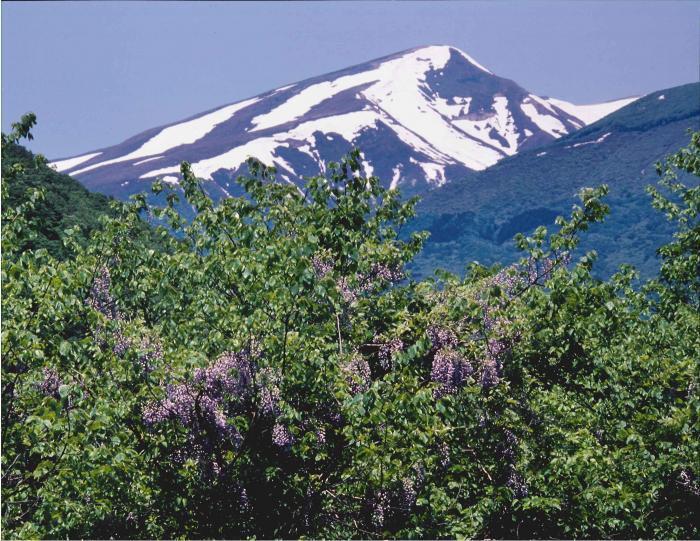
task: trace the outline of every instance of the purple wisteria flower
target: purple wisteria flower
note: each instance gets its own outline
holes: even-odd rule
[[[387,282],[392,283],[401,281],[405,275],[403,271],[400,267],[390,265],[383,263],[377,263],[372,266],[370,272],[364,276],[362,281],[367,284],[373,284],[376,282]]]
[[[523,478],[517,471],[512,465],[509,469],[505,485],[512,490],[516,499],[521,499],[527,497],[529,493],[528,487]]]
[[[48,367],[43,368],[43,379],[37,386],[39,391],[46,396],[54,397],[58,399],[59,395],[58,390],[62,382],[57,371],[54,368]]]
[[[272,368],[267,367],[262,369],[257,373],[256,380],[258,391],[260,410],[264,415],[270,416],[274,416],[278,415],[280,410],[279,405],[281,397],[281,393],[279,385],[280,381],[279,375],[272,370]]]
[[[386,519],[386,515],[389,509],[389,498],[386,491],[379,491],[376,495],[372,503],[371,518],[372,525],[376,528],[380,528],[383,527]]]
[[[196,369],[193,376],[194,383],[202,387],[207,395],[220,398],[226,394],[240,396],[247,395],[251,389],[253,365],[248,354],[244,353],[225,353],[211,365],[205,368]]]
[[[690,493],[696,496],[700,496],[700,484],[697,480],[695,474],[690,470],[685,468],[680,471],[677,482],[680,486]]]
[[[523,280],[517,273],[516,269],[512,267],[502,270],[494,276],[490,282],[492,286],[493,284],[501,288],[507,297],[511,297],[518,293],[518,292],[523,285]]]
[[[510,463],[514,462],[517,452],[517,447],[519,443],[518,437],[509,429],[504,429],[504,438],[497,448],[496,452],[498,456],[507,462]]]
[[[121,329],[117,329],[113,334],[114,340],[114,344],[112,349],[114,354],[119,357],[123,357],[132,346],[133,344],[130,338],[126,337]]]
[[[376,263],[371,266],[370,271],[358,273],[352,276],[341,276],[337,278],[336,285],[344,301],[348,304],[352,304],[358,299],[361,294],[366,293],[381,285],[398,282],[404,278],[404,272],[399,266],[382,263]],[[327,255],[316,254],[312,258],[312,267],[317,278],[322,278],[334,271],[334,265]]]
[[[556,252],[550,257],[541,259],[529,258],[527,264],[526,272],[528,285],[542,284],[551,278],[553,272],[556,267],[568,265],[571,261],[571,256],[569,252]]]
[[[163,349],[161,343],[146,336],[142,339],[139,347],[140,353],[138,358],[138,362],[143,371],[148,373],[154,370],[156,366],[163,358]]]
[[[401,497],[401,504],[404,509],[409,510],[413,507],[416,501],[417,496],[417,492],[415,484],[413,480],[409,478],[405,478],[402,482]]]
[[[347,304],[351,304],[355,302],[358,297],[358,293],[357,289],[351,286],[348,278],[344,277],[340,277],[337,281],[337,286],[343,299]]]
[[[166,399],[145,406],[143,413],[144,422],[150,426],[169,420],[174,420],[186,429],[188,438],[188,448],[180,450],[183,458],[196,458],[205,467],[216,473],[221,465],[211,459],[212,451],[223,446],[238,448],[242,441],[242,436],[229,419],[242,411],[246,398],[251,394],[253,366],[249,356],[244,353],[226,353],[220,357],[210,366],[196,370],[191,381],[170,385],[166,388]]]
[[[415,485],[421,486],[425,480],[425,467],[419,463],[413,465],[412,469],[414,473]]]
[[[318,278],[321,278],[332,272],[333,266],[331,262],[318,255],[314,255],[312,259],[312,265],[315,273]]]
[[[467,379],[473,372],[473,367],[463,356],[460,352],[450,349],[444,348],[437,351],[433,358],[431,373],[431,377],[432,381],[439,384],[433,393],[436,398],[442,397],[447,394],[453,394],[462,387]]]
[[[359,354],[355,354],[342,366],[342,370],[345,375],[346,381],[350,388],[350,392],[354,395],[368,390],[371,384],[371,373],[369,365],[366,359]]]
[[[483,389],[489,389],[496,386],[500,381],[500,367],[498,361],[492,358],[488,358],[483,361],[480,379],[480,383]]]
[[[392,367],[394,357],[404,349],[404,342],[399,338],[393,338],[385,343],[380,344],[378,352],[378,357],[380,365],[383,369],[388,369]]]
[[[289,429],[284,425],[278,422],[274,426],[272,430],[272,443],[276,446],[282,449],[289,449],[294,442],[294,438]]]
[[[509,349],[508,345],[506,344],[505,340],[501,339],[496,339],[492,338],[492,339],[487,340],[487,349],[491,357],[495,358],[499,358],[505,354]]]
[[[430,325],[427,330],[427,334],[432,344],[433,352],[443,348],[453,348],[457,346],[458,341],[454,332],[447,328],[436,325]]]
[[[450,466],[451,462],[450,450],[449,445],[445,442],[441,442],[438,446],[437,450],[438,454],[439,463],[441,467],[446,469]]]
[[[116,320],[123,319],[116,306],[116,303],[110,291],[111,285],[111,276],[107,267],[103,265],[100,269],[90,289],[86,304],[104,315],[109,319]]]

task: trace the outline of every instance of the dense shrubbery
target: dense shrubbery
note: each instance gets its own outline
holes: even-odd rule
[[[569,262],[580,233],[605,216],[604,188],[582,191],[582,204],[549,235],[543,228],[517,241],[526,255],[519,264],[497,270],[473,265],[464,281],[445,273],[436,281],[412,282],[402,270],[421,248],[421,234],[402,241],[395,232],[412,216],[414,204],[358,175],[357,154],[329,167],[329,176],[310,179],[304,191],[270,182],[271,171],[251,160],[251,176],[240,180],[248,195],[213,204],[184,163],[182,187],[197,216],[190,222],[179,217],[175,192],[165,194],[169,207],[150,210],[143,199],[114,207],[117,217],[105,217],[85,247],[70,229],[64,239],[74,257],[59,262],[44,249],[26,249],[36,229],[28,219],[42,195],[29,190],[21,205],[3,205],[2,332],[2,523],[5,537],[404,537],[698,537],[700,499],[698,253],[700,192],[673,181],[674,169],[700,173],[700,135],[695,134],[691,146],[670,159],[664,177],[670,196],[654,191],[654,203],[678,223],[675,241],[662,249],[663,263],[658,279],[633,288],[634,272],[627,267],[606,283],[591,277],[594,253]],[[167,224],[183,241],[160,229],[161,249],[153,250],[138,234],[145,211]],[[31,117],[3,138],[3,153],[29,132]],[[3,196],[21,172],[3,163]]]

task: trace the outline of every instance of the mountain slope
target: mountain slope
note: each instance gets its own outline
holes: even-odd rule
[[[293,183],[324,170],[326,162],[334,160],[354,146],[363,150],[365,173],[378,175],[389,186],[400,186],[404,193],[420,193],[475,171],[486,169],[505,157],[546,144],[576,130],[635,99],[579,107],[563,101],[533,95],[512,81],[495,75],[466,54],[450,46],[431,46],[413,49],[287,86],[167,126],[149,130],[113,147],[54,162],[58,171],[69,173],[91,189],[123,198],[145,189],[157,176],[176,184],[181,160],[190,161],[197,176],[212,180],[208,188],[215,197],[231,195],[234,178],[250,155],[278,168],[278,179]]]
[[[583,248],[596,249],[600,255],[598,267],[602,274],[611,274],[622,260],[633,261],[645,274],[653,269],[654,258],[642,254],[654,254],[654,249],[668,240],[670,230],[661,214],[651,209],[644,187],[657,181],[654,163],[688,143],[687,129],[700,129],[700,83],[695,83],[653,93],[576,132],[538,149],[524,151],[481,172],[477,172],[427,194],[418,209],[419,217],[413,228],[430,230],[432,236],[416,264],[420,274],[431,273],[436,261],[443,267],[457,272],[463,270],[465,262],[477,259],[484,263],[512,261],[517,255],[510,240],[516,232],[532,230],[536,225],[552,223],[555,216],[568,212],[580,187],[607,183],[611,187],[608,199],[613,211],[604,225],[595,227],[585,236]]]

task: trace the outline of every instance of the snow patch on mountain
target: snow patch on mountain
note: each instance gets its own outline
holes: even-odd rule
[[[363,172],[365,177],[369,177],[373,176],[374,170],[373,166],[366,160],[362,160],[362,166]]]
[[[279,146],[288,146],[288,143],[281,143],[270,136],[253,140],[243,145],[234,148],[220,155],[190,164],[193,172],[198,178],[211,179],[213,173],[222,169],[237,169],[251,157],[254,157],[266,164],[281,167],[294,174],[292,166],[274,152]],[[139,178],[151,178],[179,172],[179,165],[159,169],[143,174]]]
[[[375,103],[379,105],[390,96],[397,85],[396,77],[414,87],[417,81],[423,81],[427,70],[443,68],[450,56],[450,47],[436,46],[421,49],[395,59],[382,63],[375,69],[341,77],[331,81],[326,81],[309,86],[269,112],[256,117],[251,121],[256,127],[250,131],[259,131],[297,120],[309,112],[315,106],[346,90],[371,83],[376,83],[368,89],[359,93],[369,98]],[[412,89],[403,87],[410,94]]]
[[[483,142],[488,145],[496,147],[506,155],[514,155],[517,151],[520,137],[511,112],[508,107],[508,99],[504,96],[494,96],[492,107],[495,113],[481,120],[468,118],[469,108],[469,100],[460,113],[461,118],[453,119],[453,124],[472,137]],[[525,131],[532,135],[530,129]],[[492,137],[495,131],[496,137]]]
[[[134,163],[133,165],[135,166],[155,160],[163,158],[163,155],[159,155],[161,156],[156,156],[147,158]]]
[[[393,172],[391,183],[389,187],[389,189],[396,189],[398,186],[401,176],[401,164],[399,164],[392,169],[392,174]]]
[[[298,85],[296,84],[298,83],[293,83],[295,84],[291,84],[278,88],[273,92],[277,93],[290,89]]]
[[[380,117],[375,111],[365,110],[309,121],[301,124],[289,131],[273,135],[280,142],[290,139],[301,140],[307,140],[311,138],[315,132],[328,133],[334,133],[338,134],[348,142],[352,142],[363,130],[375,127]]]
[[[420,162],[418,164],[425,173],[427,178],[433,183],[438,186],[443,186],[446,182],[444,169],[444,166],[432,163],[426,163]]]
[[[390,119],[386,119],[386,123],[401,141],[405,143],[414,150],[442,163],[446,163],[450,160],[450,156],[441,152],[433,146],[423,137]]]
[[[366,129],[378,121],[378,115],[372,111],[359,111],[330,118],[323,118],[303,123],[287,132],[282,132],[269,137],[258,138],[243,145],[238,146],[223,154],[193,163],[192,168],[194,173],[201,178],[211,179],[213,173],[221,169],[234,169],[240,167],[249,157],[254,157],[266,164],[284,168],[293,175],[297,174],[292,165],[278,155],[275,151],[280,147],[290,147],[290,142],[296,141],[300,142],[309,141],[316,145],[314,133],[337,133],[348,141],[352,141],[358,135],[361,130]],[[173,166],[158,169],[142,174],[139,178],[149,178],[179,171],[179,166]],[[320,162],[320,157],[312,152],[310,144],[295,147]]]
[[[447,99],[438,96],[433,101],[433,106],[439,113],[448,118],[454,119],[465,118],[468,114],[470,105],[472,98],[470,97],[461,97],[457,96],[452,98],[453,103],[449,103]]]
[[[101,152],[96,152],[72,158],[52,162],[48,165],[58,172],[61,172],[70,169],[79,165],[101,154]]]
[[[120,157],[94,164],[73,173],[77,175],[107,165],[162,153],[175,147],[191,144],[201,139],[209,133],[219,124],[231,118],[237,112],[259,101],[261,98],[253,98],[231,105],[227,106],[210,113],[194,119],[167,127],[136,150]]]
[[[639,97],[630,97],[598,104],[580,105],[575,105],[566,101],[552,98],[548,98],[548,102],[569,114],[583,121],[586,125],[590,124],[639,99]]]
[[[602,135],[602,136],[597,139],[593,141],[587,141],[566,146],[563,148],[575,148],[591,144],[599,144],[606,140],[611,134],[611,132],[609,132]]]
[[[557,138],[567,134],[567,130],[563,123],[555,116],[542,111],[542,108],[554,112],[546,102],[537,96],[529,95],[520,106],[521,110],[543,131]]]
[[[492,72],[485,67],[479,63],[472,57],[466,53],[462,51],[457,49],[458,53],[460,54],[472,64],[481,70],[493,75],[493,72]]]

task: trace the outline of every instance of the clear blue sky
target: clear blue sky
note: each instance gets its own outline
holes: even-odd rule
[[[513,79],[530,91],[583,104],[634,95],[698,80],[700,59],[700,2],[692,1],[629,2],[544,1],[454,2],[210,2],[2,2],[2,130],[26,111],[35,111],[39,122],[32,148],[52,158],[79,154],[119,142],[142,131],[277,87],[418,45],[447,44],[461,48],[497,74]]]

